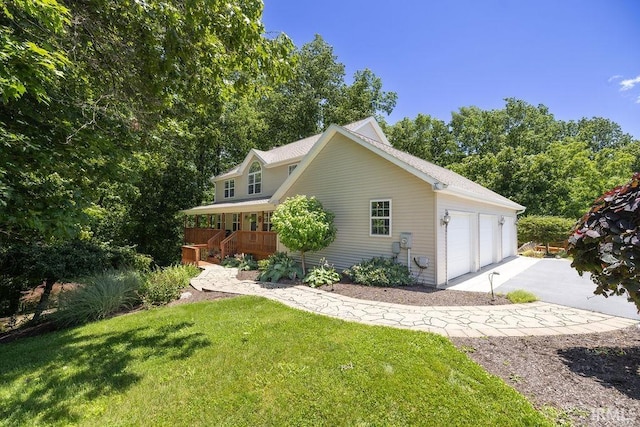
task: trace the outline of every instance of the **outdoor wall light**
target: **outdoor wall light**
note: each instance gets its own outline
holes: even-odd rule
[[[444,216],[441,221],[442,221],[442,225],[446,226],[447,225],[449,224],[451,220],[451,216],[449,214],[448,210],[445,210],[445,212]]]
[[[503,216],[501,216],[499,220],[499,224],[502,225],[504,225],[505,221],[505,217]]]

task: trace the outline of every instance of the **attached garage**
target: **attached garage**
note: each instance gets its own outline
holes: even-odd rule
[[[496,215],[479,214],[479,266],[483,267],[494,262],[496,257],[496,227],[498,221]]]
[[[450,215],[450,221],[447,228],[447,278],[451,279],[472,271],[473,264],[472,235],[472,215],[465,213],[452,213]]]

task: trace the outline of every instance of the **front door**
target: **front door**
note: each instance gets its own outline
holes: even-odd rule
[[[252,231],[257,231],[258,223],[258,217],[257,213],[253,213],[249,215],[250,229]]]

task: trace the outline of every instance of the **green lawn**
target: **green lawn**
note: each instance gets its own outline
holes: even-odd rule
[[[0,346],[0,425],[202,425],[362,425],[432,425],[436,426],[481,425],[548,425],[547,421],[522,396],[471,361],[444,338],[431,334],[351,323],[294,310],[277,303],[255,297],[240,297],[231,299],[152,310],[119,317],[77,328]]]

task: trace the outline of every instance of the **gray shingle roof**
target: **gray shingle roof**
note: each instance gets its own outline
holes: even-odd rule
[[[471,193],[484,200],[491,201],[501,204],[513,205],[519,209],[524,209],[524,207],[497,193],[458,174],[452,171],[407,153],[394,148],[391,146],[372,139],[353,131],[346,129],[352,134],[382,151],[419,171],[433,178],[437,181],[452,189],[460,190],[467,193]]]
[[[257,150],[252,150],[264,161],[266,165],[284,162],[301,158],[309,152],[313,146],[320,138],[323,134],[317,134],[288,144],[273,148],[267,151]],[[357,129],[367,122],[371,118],[368,118],[342,126],[348,130],[352,131]],[[224,177],[235,175],[240,171],[241,164],[222,174],[215,177],[215,179],[226,178]]]

